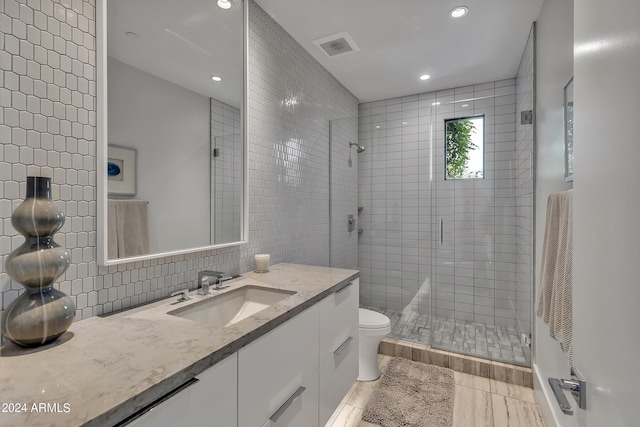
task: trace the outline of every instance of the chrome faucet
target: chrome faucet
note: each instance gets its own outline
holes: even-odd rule
[[[209,284],[215,286],[214,290],[219,290],[223,289],[221,285],[223,281],[226,281],[232,279],[232,276],[226,273],[222,272],[206,270],[198,272],[198,286],[201,286],[204,277],[209,277]]]
[[[204,295],[208,295],[209,293],[209,277],[207,276],[203,276],[200,281],[201,294]]]
[[[181,295],[181,297],[176,301],[181,302],[186,301],[191,299],[189,296],[189,292],[190,291],[187,289],[182,290],[171,293],[170,297],[171,296]]]

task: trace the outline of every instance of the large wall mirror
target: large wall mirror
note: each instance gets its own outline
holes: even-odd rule
[[[98,259],[102,266],[240,244],[246,241],[247,218],[246,205],[246,152],[245,133],[246,7],[240,0],[102,0],[97,2],[98,131],[97,161],[98,211]]]

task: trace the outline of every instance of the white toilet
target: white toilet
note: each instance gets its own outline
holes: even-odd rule
[[[381,375],[378,363],[378,347],[380,342],[391,330],[389,318],[382,314],[371,310],[360,308],[359,311],[359,372],[358,381],[370,381],[378,379]]]

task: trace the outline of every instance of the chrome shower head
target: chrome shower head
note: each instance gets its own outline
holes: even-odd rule
[[[352,145],[357,147],[357,152],[358,154],[363,152],[365,151],[365,147],[356,143],[350,142],[349,143],[350,149]]]

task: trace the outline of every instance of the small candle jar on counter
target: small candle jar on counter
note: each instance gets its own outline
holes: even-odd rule
[[[268,254],[256,254],[255,257],[255,262],[256,268],[255,272],[260,273],[265,273],[269,272],[269,267],[270,255]]]

